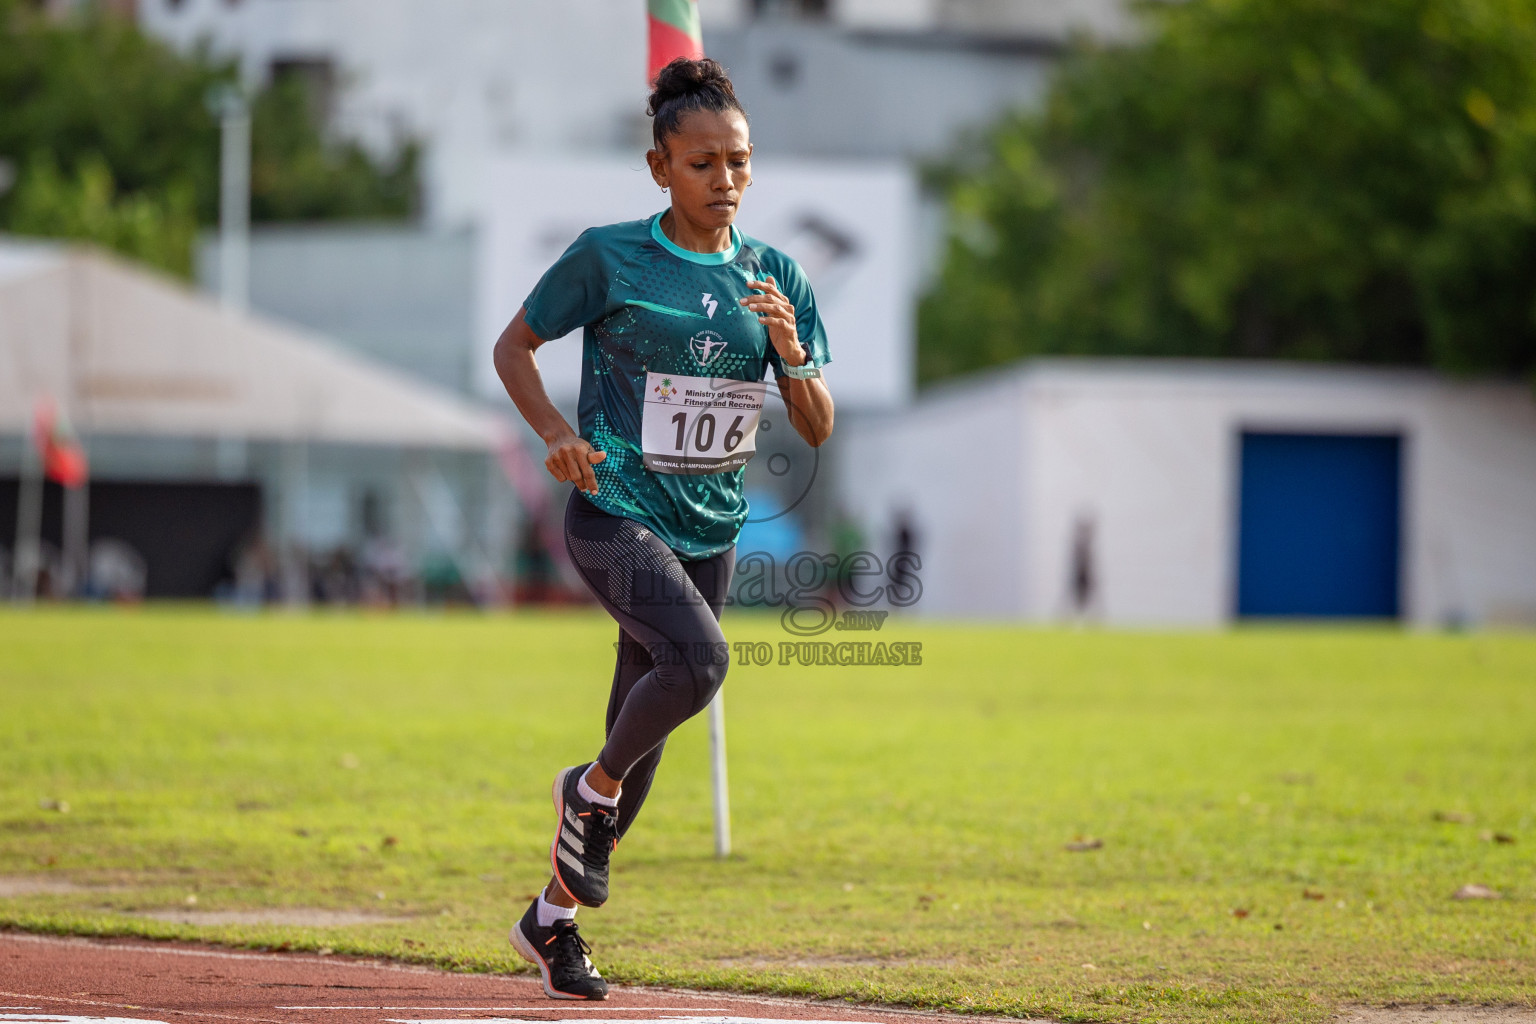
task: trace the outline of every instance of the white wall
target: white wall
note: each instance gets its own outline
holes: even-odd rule
[[[999,615],[1049,621],[1065,614],[1073,524],[1084,515],[1094,519],[1101,619],[1117,625],[1205,627],[1229,621],[1234,601],[1239,437],[1244,429],[1314,432],[1400,433],[1404,437],[1402,607],[1404,620],[1427,627],[1448,623],[1536,623],[1536,397],[1527,385],[1451,381],[1412,371],[1186,362],[1044,361],[988,379],[948,386],[899,417],[839,423],[842,460],[837,478],[844,503],[867,517],[880,519],[895,496],[915,494],[926,537],[922,612]],[[982,477],[1003,481],[998,493],[1011,497],[979,517],[949,492]]]
[[[765,19],[730,30],[705,30],[705,47],[729,69],[735,88],[750,116],[754,143],[762,155],[792,155],[801,157],[927,160],[948,158],[974,134],[984,130],[1009,111],[1036,107],[1047,89],[1050,71],[1056,62],[1050,46],[986,46],[985,37],[928,32],[895,33],[844,31],[823,23]]]
[[[931,30],[939,24],[939,0],[836,0],[832,12],[840,23],[856,29],[891,30]]]
[[[737,223],[742,230],[798,259],[810,278],[827,332],[833,361],[825,373],[841,400],[851,406],[892,406],[909,401],[913,385],[913,283],[918,269],[912,260],[916,191],[910,170],[896,162],[828,163],[753,159],[754,186],[745,194]],[[490,164],[487,183],[488,213],[481,239],[478,333],[482,349],[475,362],[484,395],[503,394],[491,364],[491,346],[543,273],[585,227],[643,218],[666,208],[667,203],[638,154],[630,159],[578,159],[503,157]],[[539,349],[538,362],[548,390],[556,402],[574,397],[581,377],[580,332]],[[808,234],[798,227],[809,214],[853,239],[856,247],[848,257],[831,262]]]
[[[1113,37],[1124,34],[1130,28],[1124,0],[942,0],[938,5],[942,24],[955,30],[984,31],[1000,34],[1016,33],[1064,40],[1075,32],[1086,32],[1101,36]]]
[[[832,15],[839,23],[855,28],[884,31],[941,29],[996,36],[1023,36],[1062,41],[1075,32],[1089,32],[1101,36],[1115,36],[1126,32],[1128,21],[1124,0],[833,0]]]
[[[1037,619],[1056,615],[1064,594],[1073,518],[1085,511],[1097,518],[1103,613],[1112,622],[1178,625],[1213,625],[1231,616],[1235,583],[1237,443],[1241,430],[1400,433],[1404,438],[1402,608],[1404,619],[1426,626],[1449,620],[1536,620],[1536,405],[1528,387],[1453,382],[1418,373],[1324,368],[1104,363],[1095,367],[1043,366],[1028,379],[1024,401],[1029,411],[1032,502],[1029,521],[1030,591],[1026,614]]]
[[[1414,541],[1409,573],[1409,607],[1417,619],[1427,623],[1464,619],[1472,623],[1536,624],[1536,409],[1529,387],[1510,387],[1496,390],[1448,387],[1437,395],[1411,453],[1410,481],[1415,513],[1410,525]]]
[[[884,560],[891,554],[896,517],[906,510],[916,531],[916,547],[923,564],[917,574],[924,591],[913,612],[985,618],[1015,618],[1025,613],[1028,554],[1025,548],[1023,522],[1028,455],[1024,445],[1024,411],[1019,380],[1008,376],[928,399],[915,408],[873,416],[840,418],[828,447],[833,478],[820,486],[836,486],[839,504],[859,522],[874,551]]]
[[[1028,483],[1031,499],[1025,524],[1028,571],[1023,613],[1034,620],[1060,617],[1066,609],[1070,551],[1075,523],[1085,516],[1093,521],[1100,613],[1105,621],[1204,625],[1224,618],[1230,528],[1226,490],[1231,471],[1231,443],[1220,416],[1197,416],[1182,398],[1119,383],[1053,377],[1046,371],[1023,382]]]

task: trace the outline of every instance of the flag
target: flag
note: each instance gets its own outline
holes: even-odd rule
[[[653,81],[661,69],[676,58],[700,59],[704,56],[697,0],[648,0],[649,43],[648,82]]]
[[[33,438],[47,478],[67,488],[75,488],[84,484],[88,475],[88,464],[84,451],[67,420],[59,415],[51,402],[45,399],[37,404],[35,411]]]

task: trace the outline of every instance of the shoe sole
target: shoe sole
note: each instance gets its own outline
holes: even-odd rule
[[[552,786],[551,795],[557,817],[557,828],[550,850],[550,857],[553,877],[560,888],[571,900],[579,905],[594,908],[602,906],[602,902],[590,903],[584,901],[573,893],[564,882],[558,857],[558,852],[562,829],[565,823],[565,815],[566,807],[563,795],[565,781],[570,773],[582,766],[572,766],[558,772]]]
[[[553,877],[557,884],[567,897],[580,905],[580,901],[574,896],[564,882],[561,873],[557,853],[564,821],[565,805],[563,797],[564,783],[570,772],[576,769],[574,765],[557,773],[552,786],[551,794],[557,817],[555,836],[550,849],[550,857]]]
[[[522,933],[519,925],[515,924],[509,932],[509,939],[514,948],[524,959],[538,967],[540,971],[543,989],[548,997],[554,999],[593,1001],[606,1001],[606,994],[600,997],[584,996],[561,992],[552,987],[547,963],[536,953],[531,944]]]

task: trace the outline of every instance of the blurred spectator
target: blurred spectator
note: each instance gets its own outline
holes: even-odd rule
[[[543,539],[539,523],[531,516],[523,520],[515,553],[513,602],[517,604],[546,604],[556,600],[557,578],[554,560]]]
[[[89,551],[87,593],[93,599],[120,602],[136,602],[142,600],[146,592],[148,572],[145,560],[133,547],[121,540],[113,538],[102,538],[92,544]]]
[[[353,604],[358,600],[360,593],[359,569],[355,558],[350,549],[343,545],[335,548],[321,560],[317,560],[311,567],[312,599],[329,604]]]
[[[365,541],[361,554],[361,572],[360,598],[363,603],[372,606],[395,606],[403,601],[408,591],[408,560],[403,550],[396,541],[383,534],[374,534]]]
[[[222,587],[216,593],[217,598],[230,600],[238,606],[250,607],[259,606],[277,599],[277,577],[275,559],[260,535],[256,534],[248,538],[237,551],[234,560],[232,585]]]
[[[849,603],[847,599],[854,596],[854,589],[859,585],[850,578],[853,556],[864,551],[864,535],[859,523],[840,505],[834,513],[829,529],[829,537],[836,565],[830,584],[828,598],[840,607]]]
[[[920,540],[910,509],[903,509],[896,514],[894,536],[894,548],[889,575],[893,588],[900,593],[919,593],[919,586],[915,570],[920,568],[920,557],[918,551]],[[910,557],[900,558],[895,557],[904,554]]]
[[[1084,621],[1097,617],[1098,605],[1098,581],[1095,550],[1096,522],[1091,514],[1083,514],[1078,517],[1074,525],[1069,556],[1068,592],[1069,618]]]
[[[34,592],[39,599],[62,600],[70,596],[61,592],[64,577],[62,571],[62,555],[59,549],[48,540],[43,540],[39,543],[38,556],[38,568],[35,581]]]
[[[429,603],[458,605],[476,603],[468,583],[455,560],[447,554],[439,553],[425,559],[420,569],[418,582],[422,598]]]

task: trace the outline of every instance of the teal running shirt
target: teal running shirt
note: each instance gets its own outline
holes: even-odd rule
[[[755,432],[770,365],[778,377],[784,368],[765,327],[738,300],[756,292],[745,283],[771,276],[796,309],[798,338],[816,367],[830,362],[825,331],[805,272],[789,256],[733,229],[731,248],[717,254],[681,249],[661,232],[659,213],[647,219],[587,229],[542,277],[524,303],[525,321],[538,338],[551,340],[583,327],[583,366],[578,409],[579,434],[607,457],[594,467],[599,493],[583,495],[602,510],[642,523],[681,557],[699,560],[732,547],[750,511],[743,493],[745,466],[755,450]]]

